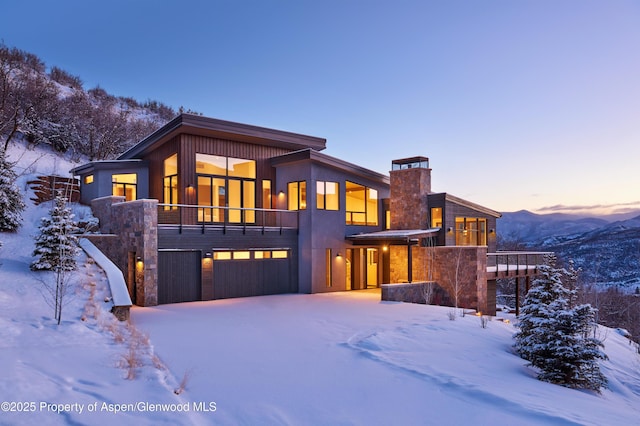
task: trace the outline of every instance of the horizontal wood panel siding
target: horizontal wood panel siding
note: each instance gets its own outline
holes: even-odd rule
[[[294,256],[297,252],[298,238],[296,230],[283,230],[282,236],[278,231],[270,231],[262,234],[260,229],[247,229],[245,235],[241,230],[229,229],[224,233],[222,229],[206,228],[204,235],[199,227],[193,228],[184,228],[181,234],[177,229],[158,228],[158,249],[193,249],[205,251],[209,251],[213,248],[249,249],[254,248],[291,248]]]

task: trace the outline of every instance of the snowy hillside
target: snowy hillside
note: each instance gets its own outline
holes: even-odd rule
[[[510,323],[494,319],[481,329],[479,317],[469,315],[448,320],[449,308],[380,301],[379,294],[366,291],[310,295],[284,295],[170,305],[133,309],[131,325],[116,322],[111,314],[105,277],[95,264],[81,254],[73,290],[64,309],[62,324],[58,327],[41,291],[46,274],[28,270],[39,218],[47,214],[48,205],[36,207],[29,201],[23,226],[17,234],[0,233],[0,395],[0,424],[65,425],[69,424],[290,425],[386,425],[463,424],[486,425],[504,424],[531,425],[567,424],[598,425],[636,424],[640,415],[640,356],[628,340],[611,329],[599,328],[609,359],[601,364],[611,386],[601,394],[573,390],[537,381],[534,372],[512,352],[513,316]],[[74,165],[40,151],[29,151],[20,160],[17,172],[28,171],[18,179],[21,187],[35,174],[55,172],[63,174]],[[13,145],[9,158],[18,159],[22,147]]]

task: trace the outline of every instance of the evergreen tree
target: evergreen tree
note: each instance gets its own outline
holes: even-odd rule
[[[22,194],[16,184],[17,176],[13,169],[13,164],[7,161],[4,151],[0,150],[0,231],[8,231],[15,232],[20,226],[22,219],[22,212],[25,208],[25,204],[22,197]]]
[[[74,234],[78,229],[73,219],[75,217],[65,203],[67,199],[58,194],[54,200],[55,204],[51,210],[49,216],[41,219],[40,234],[36,239],[33,255],[37,257],[31,264],[31,270],[37,270],[70,271],[76,269],[76,257],[78,253],[77,241],[78,237]]]
[[[568,272],[554,267],[554,258],[549,258],[547,264],[539,266],[540,277],[536,279],[526,297],[519,321],[519,330],[515,336],[515,348],[519,355],[541,371],[538,376],[540,380],[575,388],[590,389],[598,391],[607,384],[606,377],[600,372],[598,360],[608,358],[601,350],[602,342],[590,334],[595,328],[595,310],[589,305],[580,305],[573,308],[569,307],[569,299],[574,298],[574,291],[566,290],[560,278]]]

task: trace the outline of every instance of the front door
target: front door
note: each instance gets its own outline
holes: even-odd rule
[[[379,250],[376,248],[367,248],[366,251],[367,260],[366,263],[366,288],[378,288],[378,274],[379,254]]]

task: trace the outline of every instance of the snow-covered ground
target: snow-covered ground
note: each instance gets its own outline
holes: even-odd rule
[[[324,425],[505,424],[582,424],[605,425],[637,424],[640,417],[640,356],[624,337],[610,329],[600,328],[609,360],[601,364],[611,386],[601,394],[574,390],[537,381],[525,362],[511,352],[513,324],[494,319],[483,329],[478,317],[468,315],[449,320],[449,308],[380,301],[379,294],[366,291],[311,295],[285,295],[171,305],[132,309],[131,327],[111,317],[106,279],[98,267],[82,254],[74,286],[63,312],[63,323],[58,327],[41,291],[46,274],[28,270],[39,218],[47,214],[48,206],[36,207],[29,201],[23,228],[16,234],[0,233],[0,391],[0,414],[0,425],[26,424],[53,425],[76,424]],[[73,165],[41,159],[27,173],[65,172]],[[61,407],[47,404],[69,404],[61,414],[54,411]],[[185,376],[185,391],[175,394]],[[21,186],[30,176],[24,175],[18,180]]]

